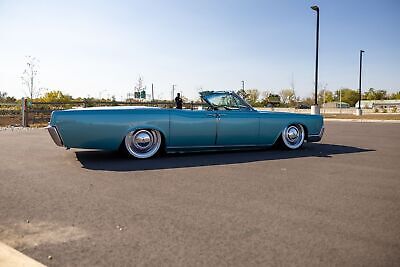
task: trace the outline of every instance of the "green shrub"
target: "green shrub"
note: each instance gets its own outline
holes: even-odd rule
[[[398,112],[397,111],[397,107],[395,106],[391,108],[391,112],[394,113]]]

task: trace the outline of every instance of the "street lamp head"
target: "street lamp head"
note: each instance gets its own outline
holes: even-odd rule
[[[312,9],[315,11],[319,12],[319,7],[315,5],[316,6],[311,6],[311,10]]]
[[[360,50],[361,54],[362,53],[366,52],[364,50]]]

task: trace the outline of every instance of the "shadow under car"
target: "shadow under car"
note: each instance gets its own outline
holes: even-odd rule
[[[83,168],[94,170],[121,171],[134,171],[153,170],[208,166],[255,162],[260,161],[312,157],[329,157],[333,155],[369,152],[373,150],[349,146],[329,144],[313,143],[308,143],[306,146],[298,150],[286,150],[273,148],[260,150],[225,151],[217,152],[199,152],[166,154],[153,158],[141,160],[130,158],[122,153],[114,151],[84,150],[76,151],[76,156]]]

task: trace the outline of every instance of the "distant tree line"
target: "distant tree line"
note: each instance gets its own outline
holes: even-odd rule
[[[255,107],[298,107],[301,105],[311,106],[314,102],[314,96],[303,98],[298,97],[293,89],[283,89],[276,93],[269,91],[261,91],[257,89],[238,90],[239,94],[250,104]],[[111,98],[102,98],[88,97],[84,98],[80,97],[76,98],[64,93],[60,90],[53,90],[45,93],[42,96],[32,99],[36,102],[57,102],[68,103],[76,101],[80,101],[89,103],[94,102],[116,102],[115,96],[111,96]],[[343,88],[343,89],[334,91],[326,90],[327,89],[319,91],[318,96],[318,103],[321,104],[331,102],[337,102],[341,101],[350,105],[353,106],[357,103],[359,97],[358,94],[358,90]],[[371,88],[362,94],[362,100],[373,100],[400,99],[400,91],[393,93],[389,93],[385,90]],[[0,103],[16,103],[18,100],[14,97],[10,96],[4,91],[0,91]],[[158,102],[169,101],[165,100],[154,100]],[[186,102],[190,100],[185,99]]]
[[[5,103],[15,103],[17,101],[15,97],[8,96],[7,92],[4,92],[0,91],[0,102]]]
[[[268,106],[281,107],[298,107],[302,105],[311,106],[314,102],[314,95],[304,98],[297,97],[293,89],[283,89],[276,93],[272,93],[272,91],[267,91],[261,92],[256,89],[249,89],[244,91],[240,90],[241,94],[251,106],[260,107]],[[357,103],[359,99],[358,90],[354,90],[349,88],[344,88],[334,91],[326,90],[326,89],[318,91],[318,103],[320,104],[332,102],[343,102],[353,106]],[[400,91],[393,93],[389,93],[385,90],[379,90],[372,88],[362,94],[362,100],[375,100],[396,99],[400,99]]]

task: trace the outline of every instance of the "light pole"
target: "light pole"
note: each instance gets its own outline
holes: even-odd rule
[[[362,115],[361,102],[361,91],[362,75],[362,57],[364,52],[365,52],[364,50],[360,50],[360,54],[359,77],[359,100],[358,105],[359,103],[357,110],[356,109],[356,114],[357,116],[361,116]]]
[[[317,17],[316,36],[316,54],[315,73],[315,90],[314,94],[315,94],[314,104],[315,105],[311,106],[311,114],[320,114],[320,110],[318,104],[317,97],[318,99],[318,94],[317,90],[318,86],[318,63],[319,43],[319,7],[317,6],[311,6],[311,10],[312,9],[317,12]]]

